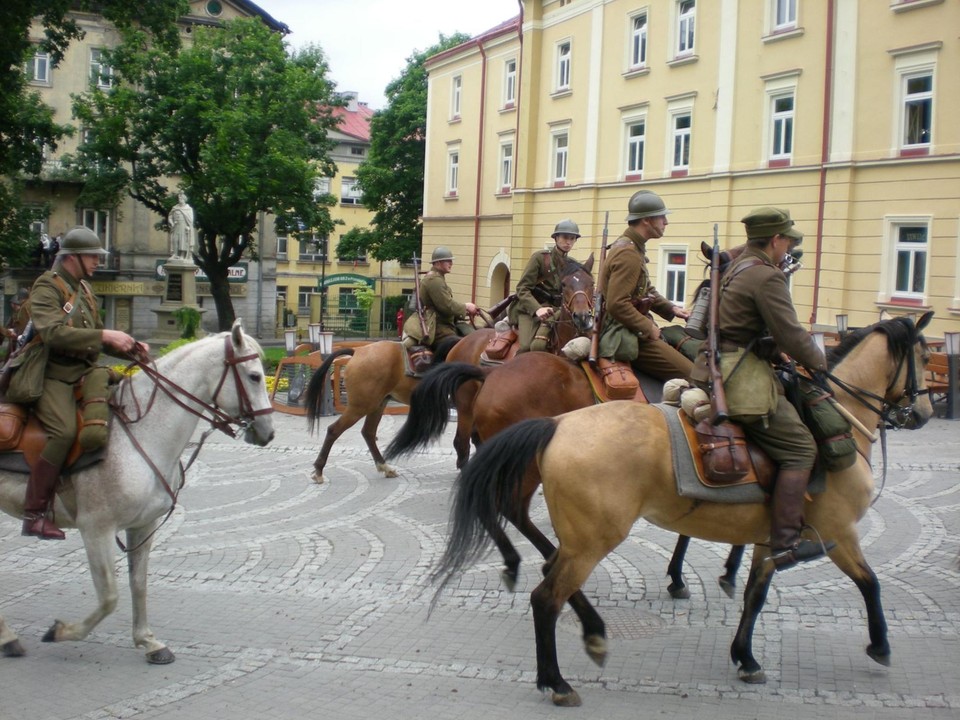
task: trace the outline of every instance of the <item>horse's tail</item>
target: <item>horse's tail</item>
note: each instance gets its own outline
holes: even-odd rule
[[[342,356],[354,356],[354,348],[341,348],[329,354],[325,360],[314,373],[308,385],[306,397],[306,407],[308,419],[308,428],[310,435],[314,433],[317,419],[322,415],[322,392],[327,380],[328,373],[335,359]]]
[[[480,367],[466,363],[452,362],[438,365],[427,372],[412,393],[407,419],[385,451],[385,458],[389,460],[401,455],[415,451],[438,439],[444,432],[448,422],[450,406],[462,384],[469,381],[478,381],[482,383],[486,374]]]
[[[530,464],[536,460],[553,438],[557,425],[556,418],[534,418],[522,421],[507,428],[482,444],[476,453],[462,469],[456,481],[449,522],[447,547],[430,576],[431,582],[439,584],[431,603],[431,609],[435,606],[440,593],[453,577],[463,571],[466,566],[477,561],[487,549],[491,539],[488,531],[498,526],[503,528],[507,517],[522,516],[522,482]]]

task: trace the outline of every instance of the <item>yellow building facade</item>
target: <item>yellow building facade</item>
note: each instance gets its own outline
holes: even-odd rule
[[[711,241],[716,224],[723,248],[745,240],[740,218],[756,206],[787,207],[805,235],[803,267],[791,280],[800,320],[814,329],[833,329],[837,313],[848,314],[851,327],[871,324],[884,309],[896,315],[935,310],[930,337],[960,328],[960,125],[952,120],[960,108],[955,78],[960,74],[960,3],[935,0],[529,0],[517,18],[429,60],[428,128],[424,218],[424,256],[436,245],[449,245],[457,258],[448,280],[457,296],[487,306],[504,297],[533,251],[552,244],[550,233],[559,219],[573,218],[584,235],[572,253],[578,260],[599,252],[608,213],[610,242],[622,232],[628,198],[640,188],[657,191],[671,210],[666,236],[647,245],[656,286],[677,303],[688,304],[704,272],[700,241]]]

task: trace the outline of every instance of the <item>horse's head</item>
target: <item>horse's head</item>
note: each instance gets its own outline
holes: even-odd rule
[[[264,447],[274,438],[273,409],[266,387],[261,348],[255,340],[243,332],[241,322],[237,318],[230,333],[224,335],[224,372],[214,396],[214,400],[218,407],[233,417],[244,431],[244,441]]]
[[[592,332],[594,320],[594,282],[591,272],[593,264],[593,253],[582,265],[569,257],[561,273],[561,284],[562,306],[565,313],[569,315],[577,335],[586,335]]]
[[[899,396],[893,399],[896,405],[894,413],[895,421],[907,429],[915,429],[923,426],[935,413],[925,381],[925,368],[930,359],[930,350],[921,331],[927,326],[935,314],[931,311],[922,315],[915,325],[910,318],[899,318],[896,322],[900,322],[908,328],[911,346],[906,356],[906,361],[895,382]]]

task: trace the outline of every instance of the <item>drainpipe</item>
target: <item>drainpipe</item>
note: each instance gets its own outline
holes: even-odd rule
[[[815,262],[814,283],[811,314],[809,323],[811,327],[816,323],[818,310],[822,253],[827,164],[829,160],[829,146],[832,108],[832,87],[834,38],[835,0],[827,0],[827,11],[823,111],[821,150],[821,159],[819,175],[819,188],[817,230],[817,244],[815,254]]]
[[[518,175],[519,141],[521,109],[521,90],[523,63],[523,37],[524,7],[523,0],[517,0],[519,7],[518,34],[519,49],[517,65],[517,74],[515,96],[515,108],[516,118],[514,140],[514,153],[512,189],[516,189],[516,180]],[[506,293],[509,294],[509,288]]]
[[[474,239],[471,296],[471,301],[476,302],[477,292],[477,276],[479,268],[479,246],[482,181],[485,117],[487,60],[481,37],[476,41],[477,47],[481,55],[481,81],[478,138],[478,151],[477,174],[475,197]]]

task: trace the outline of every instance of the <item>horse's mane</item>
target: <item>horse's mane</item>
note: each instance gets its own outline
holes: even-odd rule
[[[592,276],[589,270],[578,261],[568,256],[561,270],[561,277],[566,277],[575,273],[581,270]]]
[[[869,326],[852,331],[844,337],[838,345],[828,351],[827,356],[828,367],[832,370],[839,363],[865,338],[875,332],[883,333],[887,338],[888,349],[895,362],[900,362],[919,337],[913,321],[905,317],[898,317],[891,320],[881,321]],[[923,336],[919,335],[920,342],[924,342]]]

